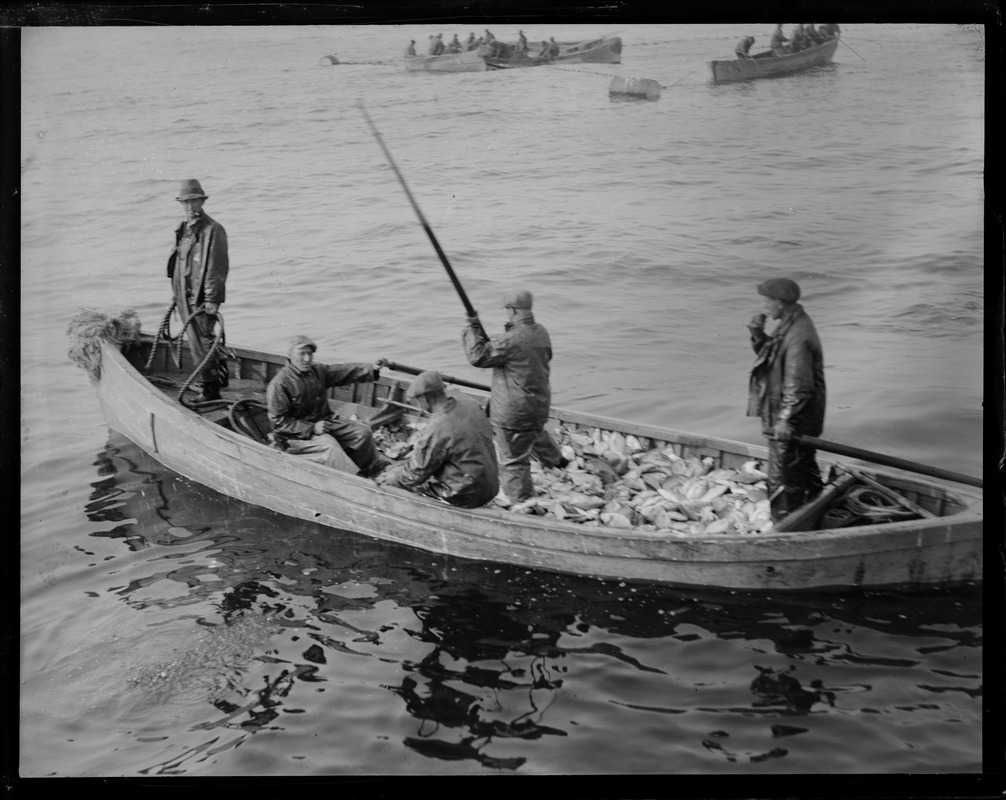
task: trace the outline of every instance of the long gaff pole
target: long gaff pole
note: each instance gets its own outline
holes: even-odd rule
[[[396,164],[377,129],[361,101],[357,104],[363,116],[399,181],[413,209],[420,221],[449,277],[469,316],[474,317],[478,315],[466,294],[430,226],[416,202]]]

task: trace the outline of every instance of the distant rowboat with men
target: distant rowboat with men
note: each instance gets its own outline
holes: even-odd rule
[[[839,40],[835,37],[797,52],[777,54],[770,50],[758,53],[751,57],[728,60],[715,60],[710,62],[713,84],[719,84],[763,78],[779,77],[805,71],[831,62],[837,49]]]
[[[542,55],[543,48],[530,48],[525,51],[517,46],[497,41],[487,44],[480,44],[474,49],[454,53],[448,52],[438,55],[407,55],[403,59],[406,70],[412,72],[443,72],[448,73],[481,71],[576,63],[598,63],[621,64],[622,39],[616,35],[589,40],[573,42],[557,42],[550,53]]]

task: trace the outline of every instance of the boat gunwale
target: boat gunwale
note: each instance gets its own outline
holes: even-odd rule
[[[936,479],[915,483],[918,487],[935,489],[963,507],[950,515],[842,528],[739,534],[694,534],[676,531],[644,531],[545,519],[536,515],[520,515],[500,507],[460,508],[398,488],[380,487],[368,478],[340,472],[337,478],[378,497],[389,491],[395,496],[432,511],[450,510],[452,518],[494,523],[531,531],[544,531],[581,536],[587,540],[649,543],[736,544],[758,547],[763,545],[810,542],[823,544],[843,540],[874,539],[884,534],[897,535],[913,532],[920,536],[951,527],[955,528],[982,521],[983,497],[972,490],[957,491],[957,484]],[[283,456],[292,460],[287,462],[317,478],[319,483],[332,483],[333,469],[288,455],[183,407],[144,377],[130,362],[117,345],[103,342],[104,355],[121,360],[120,373],[143,388],[165,411],[165,420],[172,416],[178,426],[195,425],[223,441],[251,448],[271,457],[266,460],[283,465]],[[764,456],[767,451],[763,446],[710,437],[566,409],[552,409],[551,416],[558,421],[569,421],[622,432],[639,430],[638,435],[663,441],[742,455]],[[237,347],[228,347],[236,357],[281,365],[286,360],[280,355]],[[901,475],[871,468],[868,473],[904,481]],[[291,477],[274,469],[261,470],[288,481]],[[336,400],[341,404],[365,409],[376,407]],[[141,334],[140,346],[154,341],[150,334]],[[306,486],[334,497],[339,495],[323,488]],[[388,378],[399,383],[408,383],[404,379]]]

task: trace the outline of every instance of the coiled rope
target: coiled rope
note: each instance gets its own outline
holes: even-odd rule
[[[218,355],[225,358],[227,354],[223,317],[218,311],[216,315],[216,330],[213,342],[202,359],[179,390],[177,399],[180,404],[191,409],[202,411],[207,411],[228,406],[229,401],[221,399],[204,401],[190,404],[184,400],[184,394],[191,386],[206,365]],[[185,333],[199,315],[209,316],[207,312],[202,309],[198,309],[187,319],[177,338],[176,346],[177,364],[181,359],[182,341]],[[221,375],[222,380],[226,378],[226,366],[219,362],[217,366],[218,370],[225,373]]]
[[[844,506],[854,515],[870,522],[909,519],[918,516],[913,512],[898,505],[891,499],[869,486],[857,486],[850,489],[845,496]]]
[[[225,357],[233,354],[227,351],[223,316],[218,311],[216,315],[217,324],[213,342],[197,366],[182,385],[177,396],[178,402],[185,407],[201,413],[229,406],[229,401],[221,399],[189,403],[183,397],[207,364],[217,356]],[[182,350],[185,334],[198,316],[208,314],[202,309],[198,309],[191,314],[177,335],[172,335],[170,328],[171,315],[176,310],[177,304],[174,299],[167,309],[155,336],[143,371],[149,372],[159,346],[165,344],[176,368],[180,368],[182,361]],[[226,370],[225,366],[219,365],[221,373]],[[221,374],[221,379],[225,378],[226,374]]]
[[[171,344],[175,339],[170,332],[170,322],[171,316],[176,307],[176,301],[173,299],[164,316],[158,329],[144,368],[145,372],[150,370],[159,345],[164,339],[168,344],[169,355],[170,353],[174,359],[174,354],[171,350]],[[180,367],[180,362],[176,359],[175,366]]]

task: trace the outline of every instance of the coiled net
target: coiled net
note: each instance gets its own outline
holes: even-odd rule
[[[82,309],[71,320],[67,329],[67,335],[70,340],[68,356],[76,365],[84,369],[92,381],[98,381],[101,373],[101,342],[106,341],[116,345],[138,341],[141,328],[141,323],[134,309],[128,309],[112,316],[90,309]]]

